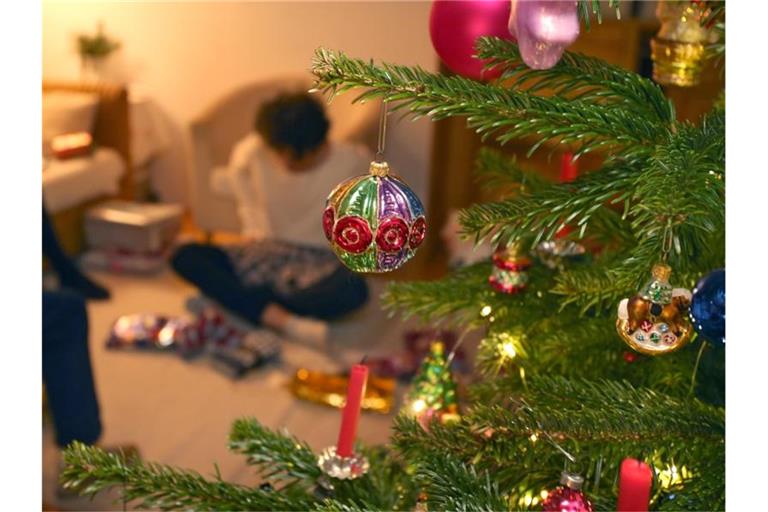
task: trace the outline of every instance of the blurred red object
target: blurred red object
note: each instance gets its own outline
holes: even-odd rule
[[[93,140],[91,135],[87,132],[73,132],[75,133],[64,134],[56,136],[51,139],[51,150],[54,156],[59,159],[66,159],[86,155],[91,152],[93,145]]]
[[[565,183],[574,181],[578,175],[578,165],[574,158],[573,153],[567,152],[562,155],[560,173],[560,182]]]
[[[573,153],[567,152],[562,154],[559,181],[562,183],[566,183],[574,181],[578,175],[578,166],[573,157]],[[558,239],[566,237],[575,229],[570,225],[566,225],[557,232],[554,239]]]

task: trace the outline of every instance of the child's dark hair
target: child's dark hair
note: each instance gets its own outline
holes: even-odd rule
[[[256,130],[270,147],[281,150],[289,150],[295,158],[299,159],[316,149],[325,142],[330,125],[322,104],[306,93],[284,93],[279,95],[274,99],[263,104],[256,115],[255,126]]]

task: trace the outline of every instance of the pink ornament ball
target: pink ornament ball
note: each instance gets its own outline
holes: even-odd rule
[[[478,38],[482,36],[494,36],[506,39],[512,39],[507,25],[510,14],[510,0],[434,0],[430,15],[430,36],[435,50],[445,65],[453,72],[468,78],[479,80],[491,80],[500,76],[501,70],[496,68],[482,72],[486,62],[476,57],[475,45]]]
[[[546,512],[593,512],[593,508],[591,503],[584,495],[581,491],[568,488],[569,487],[558,487],[550,492],[542,504],[542,510]]]

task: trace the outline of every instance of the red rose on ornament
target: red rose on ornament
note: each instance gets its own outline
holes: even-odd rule
[[[408,237],[408,226],[402,218],[393,217],[384,220],[379,226],[376,237],[376,244],[383,252],[397,252],[404,246]]]
[[[329,207],[324,211],[322,219],[323,228],[325,235],[328,240],[332,240],[334,219],[335,215],[332,207]]]
[[[339,247],[348,252],[356,254],[364,252],[372,242],[373,237],[366,220],[358,216],[347,216],[339,219],[336,223],[334,230],[334,240]]]
[[[411,229],[409,240],[410,248],[415,249],[420,246],[423,241],[425,237],[427,228],[426,221],[424,217],[418,217],[414,222]]]

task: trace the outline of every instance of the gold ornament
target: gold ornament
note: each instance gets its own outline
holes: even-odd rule
[[[619,305],[616,326],[618,334],[635,351],[649,355],[656,355],[676,351],[685,345],[691,338],[693,329],[687,314],[690,305],[691,291],[681,288],[674,288],[668,283],[672,268],[665,264],[661,263],[654,266],[651,281],[635,296],[622,300]]]
[[[661,24],[659,31],[651,41],[651,54],[653,62],[653,78],[658,84],[690,87],[698,84],[705,57],[705,45],[713,40],[715,33],[700,24],[706,11],[701,7],[685,1],[662,0],[657,5],[656,14]]]

